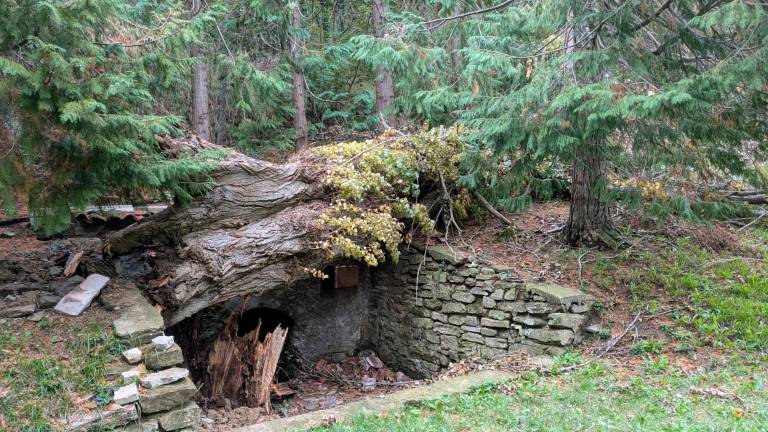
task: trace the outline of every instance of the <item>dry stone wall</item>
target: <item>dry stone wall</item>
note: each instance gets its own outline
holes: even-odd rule
[[[582,341],[583,330],[590,318],[595,299],[577,290],[550,284],[523,282],[508,268],[478,264],[444,246],[431,246],[425,250],[420,246],[405,252],[398,263],[373,271],[372,278],[369,339],[386,363],[416,376],[428,376],[460,358],[474,357],[487,360],[516,351],[524,351],[533,355],[561,353]]]

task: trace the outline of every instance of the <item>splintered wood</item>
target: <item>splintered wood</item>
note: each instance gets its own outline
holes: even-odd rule
[[[210,382],[210,400],[220,406],[243,403],[248,406],[263,406],[268,414],[270,410],[270,395],[275,386],[275,377],[280,356],[289,330],[278,325],[272,332],[266,332],[262,337],[261,322],[251,331],[241,337],[237,337],[238,329],[236,316],[232,316],[219,337],[214,342],[208,357],[208,371]]]

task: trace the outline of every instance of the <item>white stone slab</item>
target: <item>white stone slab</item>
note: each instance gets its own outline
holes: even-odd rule
[[[138,388],[136,383],[131,383],[119,388],[115,390],[113,400],[114,398],[114,402],[120,405],[124,405],[138,401]]]
[[[143,353],[140,348],[132,348],[123,352],[122,354],[126,361],[130,364],[135,364],[140,362],[143,358]]]
[[[170,336],[162,335],[163,336],[158,336],[152,339],[152,344],[154,349],[158,351],[164,351],[170,348],[174,345],[174,337]]]
[[[146,375],[140,379],[142,387],[153,389],[157,387],[175,382],[183,379],[189,376],[189,370],[182,368],[174,367],[162,371]]]
[[[76,288],[71,291],[58,302],[54,309],[58,313],[71,316],[79,316],[90,305],[92,301],[101,291],[104,287],[109,282],[110,278],[99,274],[91,274]]]

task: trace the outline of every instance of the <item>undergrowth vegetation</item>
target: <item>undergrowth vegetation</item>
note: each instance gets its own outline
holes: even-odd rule
[[[28,328],[18,329],[0,324],[0,419],[6,424],[0,424],[0,430],[40,432],[58,430],[54,420],[72,412],[76,403],[83,402],[78,395],[87,396],[89,405],[100,406],[110,402],[113,389],[109,384],[105,375],[106,365],[114,360],[125,347],[115,338],[110,330],[98,324],[89,324],[72,337],[39,337],[50,324],[43,320],[35,325],[39,328],[34,331]]]
[[[709,251],[684,237],[671,243],[664,239],[657,238],[651,243],[660,246],[640,252],[626,251],[617,255],[603,254],[590,265],[588,271],[592,272],[592,281],[597,288],[609,290],[617,284],[623,284],[628,287],[635,303],[648,305],[652,309],[659,305],[659,296],[668,296],[679,306],[668,312],[683,329],[669,330],[670,335],[679,341],[679,350],[690,348],[687,343],[695,343],[683,328],[690,327],[696,330],[708,344],[720,348],[739,348],[764,351],[768,348],[768,272],[763,247],[759,245],[744,246],[751,256],[733,256],[726,251],[717,252]]]

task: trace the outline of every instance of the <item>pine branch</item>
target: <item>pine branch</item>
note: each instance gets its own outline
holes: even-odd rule
[[[427,21],[423,23],[430,31],[435,29],[450,21],[461,19],[470,16],[488,13],[502,9],[512,4],[516,0],[507,0],[499,4],[486,8],[476,10],[451,16],[447,17],[439,18],[433,20]]]

